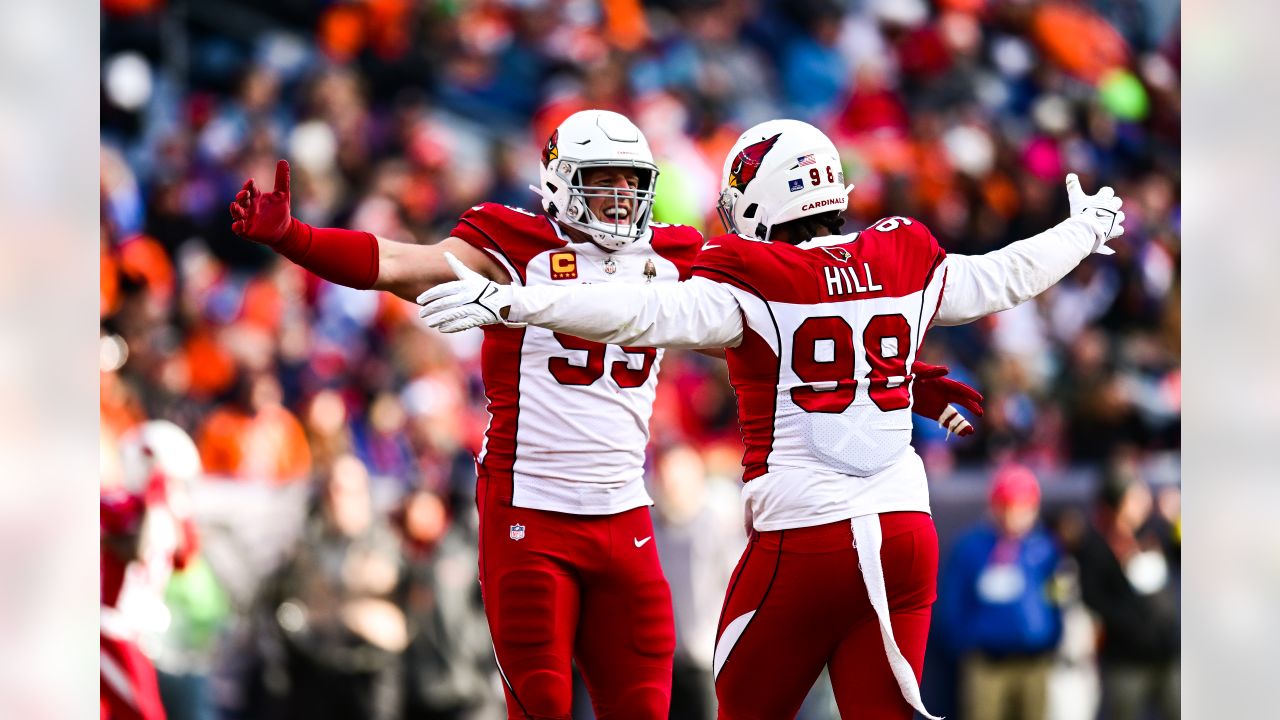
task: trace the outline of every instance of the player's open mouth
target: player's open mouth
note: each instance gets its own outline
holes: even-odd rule
[[[630,209],[624,206],[614,206],[603,209],[603,214],[606,219],[619,223],[628,221],[630,217]]]

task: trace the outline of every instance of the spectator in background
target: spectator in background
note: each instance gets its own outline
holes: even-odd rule
[[[284,648],[284,670],[289,682],[279,699],[283,718],[367,718],[378,720],[400,717],[400,654],[408,643],[405,617],[396,600],[403,581],[402,558],[398,541],[386,520],[371,511],[368,471],[358,459],[349,455],[338,458],[323,481],[320,499],[292,556],[286,560],[266,593],[267,607],[281,632]]]
[[[655,478],[655,511],[654,538],[673,597],[677,644],[674,663],[670,717],[685,720],[710,720],[716,716],[715,691],[712,670],[717,623],[724,591],[745,540],[741,526],[741,513],[734,486],[709,479],[703,457],[691,446],[678,445],[663,452],[658,458]]]
[[[415,307],[328,285],[254,245],[227,241],[222,198],[247,175],[267,177],[281,154],[293,160],[298,218],[320,226],[349,222],[398,241],[441,237],[480,198],[529,208],[528,169],[553,127],[574,110],[600,106],[632,112],[652,144],[663,174],[653,219],[718,229],[706,192],[742,127],[762,119],[810,112],[841,147],[851,184],[850,226],[869,223],[894,207],[932,226],[949,253],[985,253],[1043,226],[1059,212],[1052,186],[1063,165],[1082,168],[1086,185],[1113,184],[1128,199],[1128,231],[1112,257],[1084,265],[1018,316],[930,333],[929,353],[988,395],[987,414],[972,439],[944,442],[927,423],[916,426],[933,481],[986,475],[994,458],[1010,453],[1045,473],[1090,473],[1123,445],[1176,469],[1179,443],[1180,83],[1179,3],[1102,0],[1029,3],[970,0],[655,0],[616,2],[324,3],[223,0],[226,12],[200,12],[204,4],[111,0],[102,5],[101,419],[105,434],[116,436],[151,417],[166,417],[201,439],[211,470],[237,477],[260,477],[247,455],[295,460],[272,478],[325,477],[344,454],[362,454],[391,477],[406,466],[399,434],[407,434],[418,476],[381,485],[380,500],[425,486],[448,501],[451,533],[475,531],[474,463],[487,419],[476,344],[443,340],[417,326]],[[664,357],[653,426],[653,448],[690,444],[703,454],[712,497],[740,472],[741,449],[733,400],[722,362],[681,350]],[[312,469],[300,460],[307,445],[253,440],[250,428],[291,423],[259,421],[247,402],[223,404],[239,377],[275,376],[279,407],[306,423]],[[386,394],[398,394],[408,418],[403,431],[378,434],[369,419],[396,419]],[[682,532],[692,545],[698,520],[661,520],[657,534]],[[1078,686],[1062,692],[1079,720],[1093,713]],[[1079,653],[1080,673],[1093,684],[1092,651]],[[413,561],[437,567],[444,541]],[[1176,494],[1166,489],[1160,509],[1176,520]],[[671,550],[669,574],[688,558]],[[825,14],[822,22],[805,21],[808,8]]]
[[[1180,719],[1180,611],[1166,551],[1167,540],[1152,521],[1153,495],[1129,457],[1112,461],[1100,489],[1093,527],[1084,537],[1077,552],[1083,601],[1100,618],[1102,633],[1100,650],[1104,713],[1108,720],[1138,720],[1149,717],[1148,709],[1157,709],[1161,720]]]
[[[1007,464],[993,479],[990,494],[991,522],[972,529],[958,540],[942,576],[937,605],[938,625],[948,633],[951,646],[961,657],[963,717],[967,720],[1045,720],[1047,686],[1054,655],[1062,630],[1061,612],[1050,595],[1050,585],[1059,561],[1059,552],[1051,536],[1037,525],[1041,492],[1036,477],[1025,467]]]
[[[314,396],[307,407],[305,417],[305,429],[317,473],[327,473],[336,459],[352,452],[354,444],[348,418],[347,407],[341,395],[336,390],[323,390]]]
[[[478,553],[473,536],[464,525],[452,522],[442,497],[422,487],[407,495],[397,515],[397,524],[402,534],[408,569],[405,609],[410,626],[411,640],[405,654],[405,717],[417,720],[493,720],[503,716],[503,702],[495,660],[481,599],[478,572]]]
[[[211,412],[197,433],[197,442],[206,471],[209,475],[223,475],[238,479],[267,480],[278,483],[292,482],[306,477],[311,471],[311,455],[304,429],[292,412],[282,405],[282,391],[277,376],[265,372],[252,375],[244,374],[239,379],[232,400]]]
[[[385,390],[374,397],[363,421],[356,428],[356,445],[358,454],[375,477],[398,484],[398,495],[411,486],[420,474],[406,430],[408,415],[398,396]]]
[[[780,82],[787,104],[796,118],[812,122],[825,120],[845,91],[849,69],[843,61],[837,46],[844,9],[839,2],[832,0],[803,0],[785,4],[791,10],[801,32],[789,33],[779,54]]]

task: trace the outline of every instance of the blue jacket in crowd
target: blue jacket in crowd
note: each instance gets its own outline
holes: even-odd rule
[[[969,531],[959,539],[942,574],[935,612],[936,619],[950,646],[959,655],[975,650],[994,657],[1035,654],[1054,650],[1061,636],[1062,626],[1060,609],[1051,596],[1050,585],[1059,561],[1059,551],[1053,539],[1038,527],[1019,540],[1002,539],[993,526],[985,523]]]

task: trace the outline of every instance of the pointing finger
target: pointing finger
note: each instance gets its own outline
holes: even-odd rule
[[[288,194],[290,190],[290,167],[287,160],[282,159],[277,162],[274,189],[277,192]]]

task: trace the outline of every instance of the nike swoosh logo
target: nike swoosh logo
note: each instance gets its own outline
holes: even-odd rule
[[[634,546],[638,548],[642,547],[652,539],[652,536],[648,536],[642,540],[633,538]]]
[[[707,242],[701,247],[702,252],[708,250],[721,247],[722,246],[710,244],[711,243]]]

